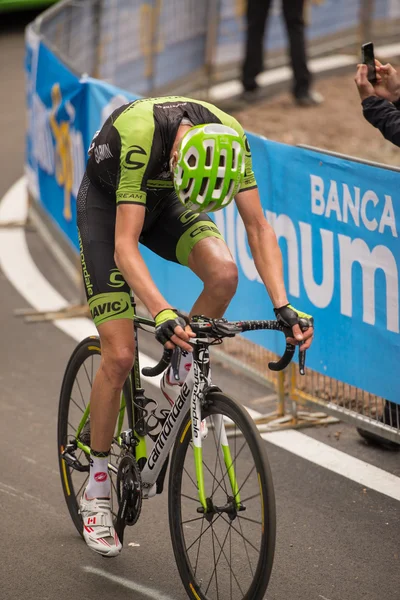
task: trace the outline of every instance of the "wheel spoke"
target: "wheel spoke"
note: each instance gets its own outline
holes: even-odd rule
[[[215,551],[214,554],[214,568],[212,573],[207,587],[205,593],[207,594],[208,591],[214,574],[215,572],[216,582],[217,584],[217,569],[220,558],[222,553],[223,547],[225,543],[229,533],[229,527],[228,527],[223,544],[221,545],[218,539],[218,535],[214,532],[214,528],[212,526],[212,534],[217,540],[220,547],[220,551],[217,560],[215,560]],[[214,541],[213,543],[213,551],[214,549]],[[217,591],[217,596],[218,594],[218,589]],[[228,565],[229,567],[229,562]]]
[[[222,513],[221,515],[222,519],[228,524],[230,523],[231,526],[233,530],[249,544],[255,551],[259,553],[260,551],[255,545],[237,529],[233,526],[232,522],[228,522],[223,515]]]
[[[249,502],[249,501],[260,497],[260,492],[257,493],[251,496],[249,496],[243,499],[241,499],[241,502],[244,503]]]
[[[230,562],[229,562],[223,549],[223,546],[225,543],[221,546],[221,543],[220,543],[217,535],[215,533],[215,537],[221,549],[220,555],[222,553],[228,565],[230,572],[230,576],[234,575],[233,576],[239,589],[241,594],[244,595],[244,593],[235,574],[233,570]],[[229,526],[228,531],[232,528]],[[211,581],[211,579],[209,584],[210,586]]]
[[[195,482],[185,467],[184,466],[184,471],[196,489],[197,491],[198,489],[197,483],[195,483]]]
[[[217,467],[217,459],[219,464],[222,476],[222,480],[224,484],[224,490],[227,496],[228,496],[227,488],[225,482],[224,471],[222,467],[221,458],[220,451],[221,453],[221,438],[222,434],[223,422],[219,430],[219,439],[217,444],[215,433],[215,425],[212,430],[213,432],[214,441],[216,445],[216,462],[214,472],[216,475]],[[215,476],[214,476],[212,492],[212,497],[215,491],[214,484],[217,480]],[[213,421],[214,424],[214,418]],[[222,421],[222,416],[221,419]]]
[[[212,523],[210,523],[206,529],[190,544],[190,546],[185,548],[187,553],[188,552],[200,538],[205,535],[210,528],[212,527]],[[221,516],[221,514],[218,514],[214,521],[214,524]]]
[[[84,409],[81,408],[78,404],[72,397],[71,395],[70,398],[70,399],[81,412],[84,413]]]
[[[85,363],[83,363],[83,365],[88,381],[90,387],[92,390],[92,382],[89,376]]]
[[[88,473],[84,480],[81,486],[78,491],[75,495],[78,500],[77,501],[79,505],[79,499],[78,499],[82,490],[86,483],[89,477],[89,475]]]
[[[182,493],[181,492],[181,497],[191,500],[197,503],[198,505],[199,503],[199,498],[195,498]]]
[[[262,526],[262,521],[259,521],[248,517],[240,514],[237,515],[239,519],[251,522]]]
[[[237,454],[229,467],[227,467],[226,471],[223,475],[223,480],[227,475],[229,478],[229,474],[228,472],[230,468],[234,467],[237,460],[243,449],[247,444],[246,440],[245,440],[239,451],[239,453]],[[239,492],[241,488],[237,491]],[[220,487],[222,487],[221,485]],[[220,482],[219,483],[220,485]]]
[[[244,544],[245,550],[249,565],[252,576],[254,576],[254,574],[248,551],[246,543],[246,541],[244,541]],[[243,539],[245,539],[243,533],[242,525],[240,520],[238,521],[241,532]]]
[[[239,494],[245,484],[248,480],[251,475],[256,468],[256,465],[254,464],[248,475],[246,477],[242,484],[239,488],[237,494],[235,496]]]
[[[195,518],[186,520],[181,522],[182,525],[189,523],[190,523],[201,520],[205,521],[204,520],[204,516],[200,516]]]
[[[81,387],[79,382],[78,373],[75,380],[75,384],[76,383],[82,399],[83,404],[86,410],[86,405],[81,388]],[[84,412],[83,410],[82,412]]]

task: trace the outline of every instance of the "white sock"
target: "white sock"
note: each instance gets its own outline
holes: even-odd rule
[[[97,498],[109,498],[111,493],[111,484],[108,469],[109,453],[103,453],[92,451],[90,455],[90,468],[89,483],[86,489],[86,495],[88,499]]]

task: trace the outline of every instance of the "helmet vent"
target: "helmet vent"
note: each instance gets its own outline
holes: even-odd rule
[[[215,187],[215,189],[219,190],[219,188],[220,190],[223,183],[224,179],[221,177],[217,177]]]
[[[206,157],[205,166],[210,167],[212,166],[212,160],[211,151],[211,147],[209,146],[207,146],[206,151]]]
[[[209,179],[206,177],[205,176],[202,180],[202,181],[199,193],[200,196],[203,196],[204,193],[207,187],[207,186]]]
[[[188,164],[190,167],[194,167],[196,164],[196,156],[193,154],[191,154],[188,158]]]
[[[193,179],[189,179],[188,185],[187,186],[183,191],[183,192],[185,195],[188,194],[193,182]]]
[[[224,167],[225,165],[225,154],[223,153],[221,153],[220,158],[219,165],[220,167]]]

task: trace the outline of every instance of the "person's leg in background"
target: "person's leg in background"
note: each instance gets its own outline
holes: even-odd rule
[[[242,70],[242,82],[244,91],[249,93],[254,92],[259,88],[255,78],[263,69],[263,58],[264,36],[269,9],[271,4],[271,0],[248,0],[246,14],[246,30],[245,55]]]
[[[308,106],[320,104],[323,100],[322,96],[311,89],[312,77],[307,64],[307,58],[305,29],[304,8],[305,0],[282,0],[283,14],[287,31],[289,43],[289,53],[294,77],[293,90],[293,94],[298,104],[302,106]]]

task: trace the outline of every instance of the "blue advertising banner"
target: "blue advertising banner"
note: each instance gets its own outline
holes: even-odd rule
[[[30,190],[52,217],[70,240],[76,240],[76,198],[85,167],[85,150],[87,146],[84,139],[85,119],[84,90],[77,76],[71,72],[32,34],[27,46],[26,66],[28,85],[27,173]]]
[[[266,216],[275,229],[282,251],[285,268],[285,281],[290,301],[296,306],[315,317],[317,335],[308,359],[309,366],[317,371],[400,403],[400,386],[397,380],[397,370],[400,359],[399,311],[400,229],[400,172],[378,168],[324,154],[271,142],[254,135],[249,135],[254,161],[254,167]],[[226,240],[240,268],[241,284],[228,314],[244,318],[263,318],[268,301],[264,288],[257,275],[247,244],[243,226],[235,208],[229,206],[223,214]],[[258,338],[264,346],[271,347],[269,337],[266,332]]]
[[[316,371],[399,403],[400,399],[397,371],[400,359],[399,271],[400,267],[400,197],[399,187],[400,173],[277,143],[248,134],[264,213],[276,232],[283,254],[285,282],[290,301],[298,308],[314,315],[317,335],[308,356],[308,366]],[[28,42],[27,57],[29,129],[27,139],[27,169],[31,188],[74,246],[78,249],[75,215],[76,196],[85,166],[86,154],[91,138],[114,109],[136,97],[129,93],[102,82],[88,78],[80,80],[69,71],[33,36]],[[238,291],[227,312],[229,318],[246,319],[273,318],[272,306],[254,265],[243,224],[234,204],[214,215],[238,266],[240,277]],[[143,247],[143,256],[156,283],[170,303],[188,311],[202,288],[201,282],[186,268],[164,261]],[[274,351],[283,351],[281,336],[267,332],[251,333],[251,339]]]

